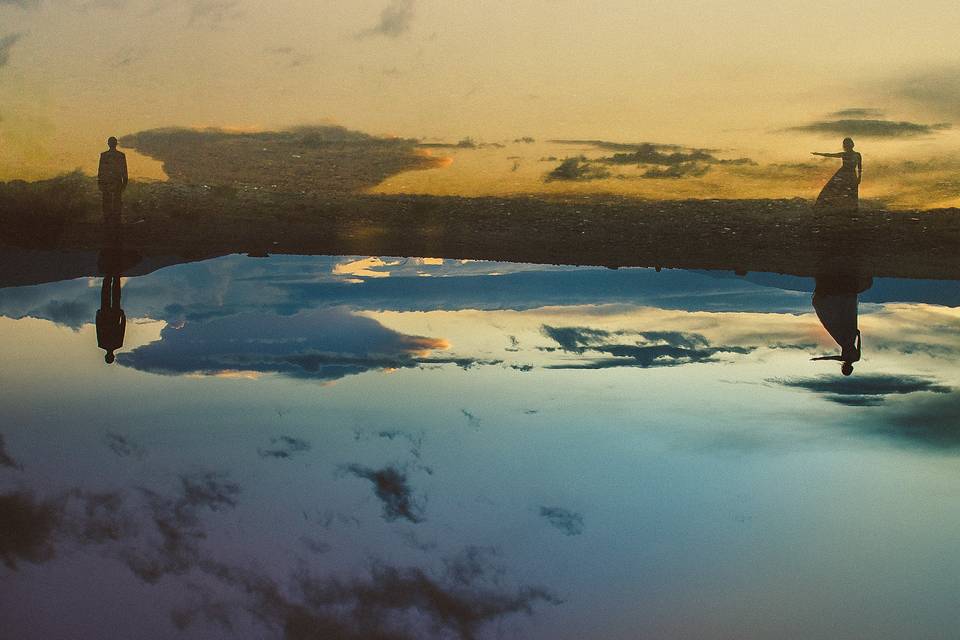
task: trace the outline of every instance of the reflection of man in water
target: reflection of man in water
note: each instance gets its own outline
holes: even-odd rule
[[[872,287],[872,278],[864,278],[853,276],[821,276],[816,278],[816,287],[813,297],[813,305],[819,319],[824,327],[841,348],[841,354],[837,356],[824,356],[814,360],[837,360],[842,362],[841,373],[847,377],[853,373],[853,364],[861,359],[861,341],[858,326],[858,294]]]
[[[111,136],[107,141],[109,149],[100,155],[98,174],[98,185],[102,195],[104,216],[108,219],[119,219],[121,211],[121,201],[122,193],[128,182],[128,175],[125,154],[116,149],[118,143],[117,138]]]
[[[113,363],[115,359],[114,351],[122,347],[124,338],[126,319],[125,314],[121,307],[121,275],[117,273],[104,276],[101,291],[101,307],[96,314],[96,325],[98,346],[106,351],[105,360],[107,364]]]
[[[123,270],[136,264],[140,258],[138,254],[131,252],[124,252],[122,247],[121,228],[118,217],[105,224],[107,248],[102,249],[99,255],[98,267],[103,276],[100,308],[96,313],[96,329],[98,346],[106,351],[105,362],[110,365],[115,359],[114,352],[122,347],[125,333],[126,317],[121,307],[121,279]]]

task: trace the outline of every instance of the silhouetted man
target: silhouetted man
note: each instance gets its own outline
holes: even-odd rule
[[[128,175],[125,154],[116,149],[118,143],[117,138],[111,136],[107,141],[109,149],[100,155],[98,174],[98,184],[103,200],[103,213],[106,218],[115,218],[119,219],[121,211],[121,201],[122,193],[128,182]]]

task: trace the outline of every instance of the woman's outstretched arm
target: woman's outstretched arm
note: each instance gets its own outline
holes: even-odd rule
[[[841,157],[843,156],[843,152],[831,153],[815,152],[811,152],[812,155],[816,155],[826,157]]]

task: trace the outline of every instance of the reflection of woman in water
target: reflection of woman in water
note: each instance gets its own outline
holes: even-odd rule
[[[841,373],[847,377],[853,373],[853,364],[861,359],[861,338],[858,326],[858,294],[870,288],[872,282],[872,278],[838,277],[817,277],[815,290],[812,302],[817,315],[823,326],[841,348],[841,354],[837,356],[825,356],[813,360],[836,360],[842,362]]]
[[[850,137],[843,139],[844,152],[832,153],[811,152],[813,155],[842,158],[842,166],[827,183],[823,188],[816,201],[816,207],[827,207],[847,211],[856,211],[858,207],[858,189],[862,174],[862,159],[860,153],[853,151],[854,143]]]

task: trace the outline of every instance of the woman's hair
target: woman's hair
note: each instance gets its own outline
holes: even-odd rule
[[[847,137],[843,139],[842,144],[844,148],[848,148],[848,147],[852,149],[854,146],[854,142],[852,138],[848,137]]]

